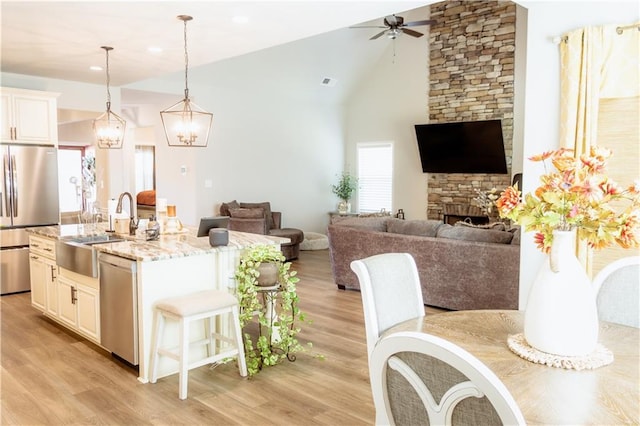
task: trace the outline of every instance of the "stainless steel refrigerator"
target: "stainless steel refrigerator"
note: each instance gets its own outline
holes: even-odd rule
[[[0,282],[2,295],[30,290],[28,235],[24,228],[59,224],[58,177],[57,150],[54,146],[20,145],[10,145],[2,144],[0,150],[2,161],[2,181],[0,185]]]

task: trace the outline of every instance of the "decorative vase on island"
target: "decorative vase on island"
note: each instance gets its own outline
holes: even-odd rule
[[[344,200],[341,200],[338,204],[338,213],[341,214],[346,214],[350,212],[351,210],[351,205],[348,201]]]
[[[531,346],[543,352],[563,356],[584,356],[594,351],[597,344],[599,327],[595,295],[592,284],[583,267],[575,255],[576,230],[572,231],[554,231],[550,254],[543,264],[530,290],[525,314],[524,337]]]

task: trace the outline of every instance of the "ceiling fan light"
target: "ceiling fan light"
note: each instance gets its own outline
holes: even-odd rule
[[[387,37],[390,39],[395,39],[400,35],[400,31],[398,29],[394,28],[392,29],[390,29],[387,33]]]

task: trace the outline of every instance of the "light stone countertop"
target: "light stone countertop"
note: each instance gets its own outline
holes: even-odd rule
[[[225,246],[212,247],[209,243],[208,236],[202,237],[196,237],[196,227],[185,226],[185,232],[171,234],[162,234],[158,240],[152,241],[147,241],[141,236],[132,236],[125,234],[113,234],[127,241],[93,244],[95,250],[139,261],[154,261],[180,257],[193,256],[225,251],[238,250],[258,244],[281,244],[289,242],[288,238],[277,237],[233,231],[229,231],[229,244]],[[99,223],[95,228],[90,225],[65,225],[27,228],[28,233],[56,240],[66,240],[78,237],[101,235],[106,233],[106,224]]]

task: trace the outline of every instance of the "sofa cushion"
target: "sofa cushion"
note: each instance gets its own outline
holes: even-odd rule
[[[260,219],[265,217],[264,210],[260,208],[230,208],[229,211],[229,215],[233,218],[256,219]]]
[[[492,243],[508,244],[512,241],[513,234],[506,231],[501,231],[471,227],[461,226],[453,226],[445,224],[438,228],[437,233],[437,238],[444,238],[469,241]]]
[[[347,226],[357,228],[373,230],[373,231],[386,232],[387,230],[387,221],[390,219],[387,217],[347,217],[336,222],[333,224],[340,226]]]
[[[233,208],[235,209],[240,207],[239,203],[235,200],[226,203],[222,203],[220,207],[220,216],[230,216],[229,210]]]
[[[392,218],[387,221],[387,232],[391,233],[421,236],[432,237],[436,237],[437,231],[440,226],[444,223],[438,220],[405,220]]]
[[[267,222],[267,229],[274,229],[274,224],[272,216],[270,202],[249,203],[241,202],[240,205],[241,208],[247,208],[251,209],[256,208],[261,208],[264,210],[264,214]]]

